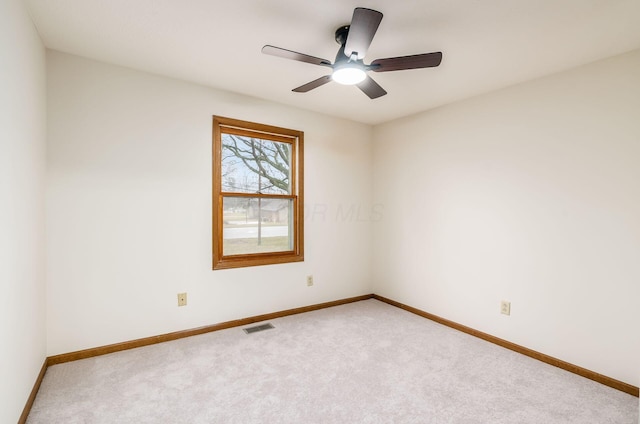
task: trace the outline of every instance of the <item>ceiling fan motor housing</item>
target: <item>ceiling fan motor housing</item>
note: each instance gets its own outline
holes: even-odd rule
[[[337,43],[343,46],[344,46],[347,40],[348,33],[349,31],[350,25],[344,25],[346,26],[339,27],[335,32],[335,39]]]

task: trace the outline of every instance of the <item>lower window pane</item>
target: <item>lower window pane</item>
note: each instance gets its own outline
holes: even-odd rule
[[[273,252],[293,251],[292,236],[292,209],[293,201],[289,199],[276,199],[229,197],[223,197],[223,256]]]

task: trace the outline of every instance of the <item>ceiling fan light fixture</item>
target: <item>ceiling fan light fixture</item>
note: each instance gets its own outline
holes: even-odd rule
[[[335,68],[332,74],[332,79],[336,82],[345,85],[354,85],[359,83],[363,81],[366,77],[366,73],[361,67],[354,65],[348,65],[344,66]]]

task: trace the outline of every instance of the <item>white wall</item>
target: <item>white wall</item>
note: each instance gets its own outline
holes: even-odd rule
[[[113,66],[57,52],[48,52],[48,244],[48,355],[52,355],[292,308],[370,293],[371,225],[368,219],[360,219],[355,211],[371,208],[371,127],[299,110],[260,100]],[[308,216],[305,222],[305,262],[220,271],[211,271],[211,129],[213,114],[305,131],[305,199]],[[177,308],[177,292],[188,292],[188,306]],[[305,278],[313,273],[316,285],[308,289]]]
[[[44,213],[45,140],[46,133],[45,96],[45,50],[21,0],[0,1],[0,292],[3,300],[0,309],[0,411],[0,423],[17,422],[46,356],[45,343]]]
[[[385,205],[384,220],[376,224],[373,260],[374,292],[454,321],[637,386],[640,367],[639,307],[640,285],[640,50],[379,126],[374,131],[374,201]],[[498,314],[501,299],[512,301],[511,317]]]

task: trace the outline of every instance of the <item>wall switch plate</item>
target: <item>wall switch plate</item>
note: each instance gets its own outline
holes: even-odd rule
[[[506,301],[501,301],[500,310],[501,314],[508,315],[510,315],[510,302]]]
[[[312,275],[308,275],[307,278],[307,286],[313,286],[314,282],[313,280],[313,276]]]
[[[178,301],[178,306],[186,306],[187,304],[187,293],[180,293],[177,295]]]

